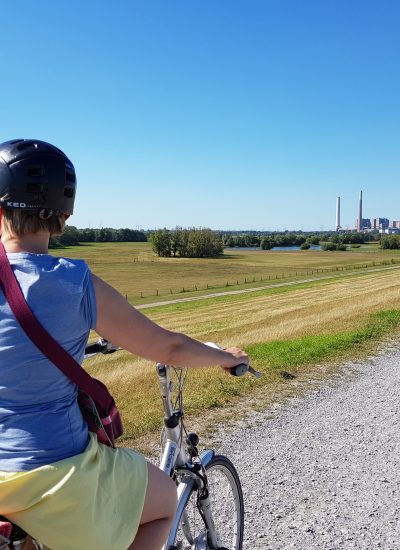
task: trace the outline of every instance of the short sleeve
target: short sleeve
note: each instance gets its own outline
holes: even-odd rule
[[[86,321],[89,329],[95,329],[97,319],[96,296],[93,280],[91,272],[89,268],[87,268],[84,287],[83,298],[83,314]]]

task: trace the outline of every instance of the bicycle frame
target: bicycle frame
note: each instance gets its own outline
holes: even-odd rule
[[[204,479],[191,466],[191,461],[187,455],[183,445],[180,421],[183,412],[174,410],[172,402],[172,393],[174,389],[174,385],[170,375],[170,367],[162,364],[157,364],[158,381],[165,414],[164,418],[166,437],[166,442],[159,466],[167,475],[172,476],[175,472],[181,477],[177,488],[178,496],[178,509],[166,544],[163,550],[168,550],[173,547],[175,538],[186,502],[194,488],[204,488]],[[208,528],[208,538],[215,549],[220,545],[213,521],[209,496],[205,493],[200,502],[203,517]],[[214,456],[214,451],[206,450],[197,458],[203,467],[207,466]]]

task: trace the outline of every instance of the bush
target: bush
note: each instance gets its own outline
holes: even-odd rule
[[[266,237],[261,239],[261,249],[264,250],[269,250],[273,248],[275,244],[273,240],[269,237]]]
[[[311,245],[310,242],[305,242],[301,244],[300,249],[302,250],[306,250],[310,249]]]
[[[335,243],[329,242],[324,242],[322,243],[321,244],[321,250],[326,251],[333,251],[337,250],[337,246]]]
[[[400,236],[398,235],[389,235],[387,236],[383,236],[380,241],[380,248],[385,249],[400,249]]]

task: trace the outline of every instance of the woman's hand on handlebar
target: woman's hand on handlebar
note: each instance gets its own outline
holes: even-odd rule
[[[244,364],[249,366],[249,358],[247,354],[242,349],[235,347],[225,348],[224,352],[230,353],[231,357],[227,357],[227,360],[222,363],[221,366],[226,371],[230,372],[232,368],[240,364]]]

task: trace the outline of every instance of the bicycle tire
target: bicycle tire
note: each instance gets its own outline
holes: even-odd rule
[[[221,546],[212,549],[207,542],[207,527],[204,522],[197,506],[197,491],[192,491],[187,498],[179,521],[179,525],[174,542],[175,550],[242,550],[244,523],[244,505],[242,489],[238,474],[233,464],[227,457],[216,454],[206,467],[206,471],[214,523],[220,539]]]

